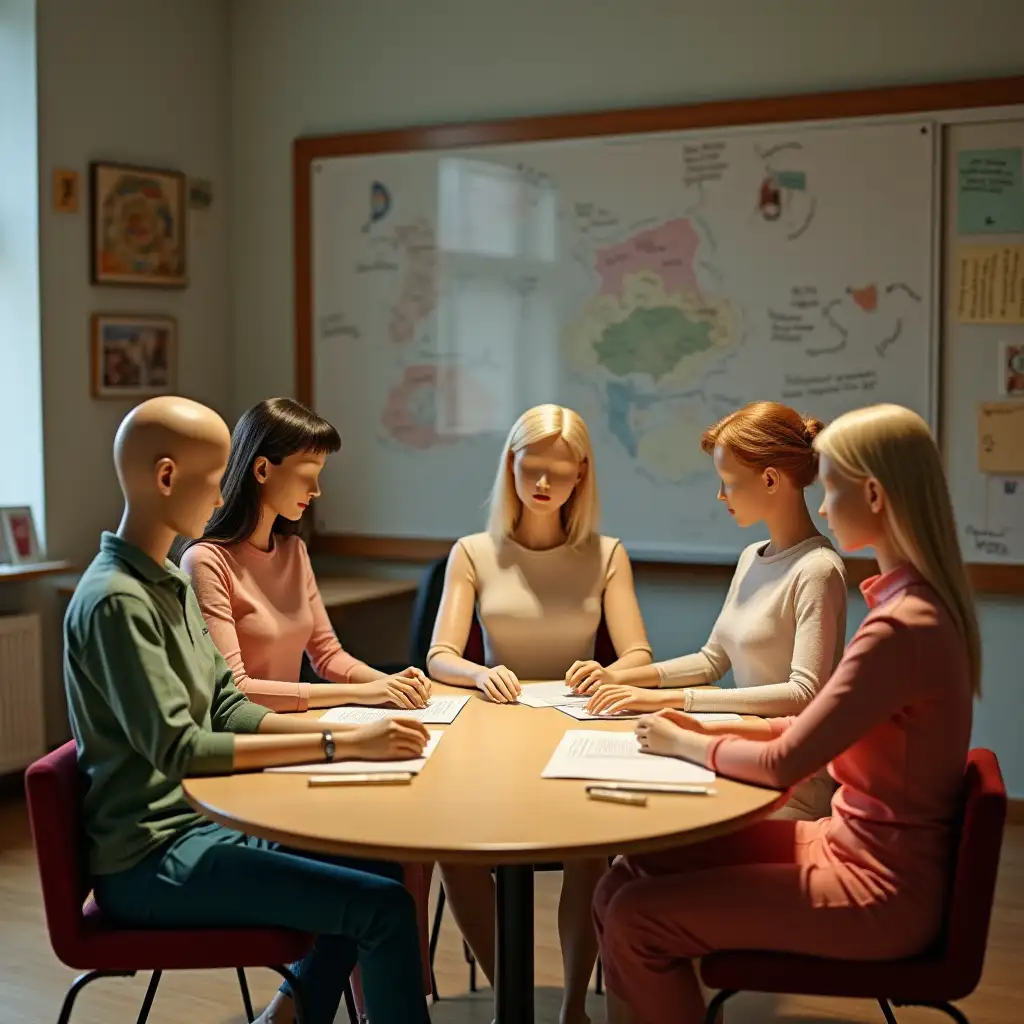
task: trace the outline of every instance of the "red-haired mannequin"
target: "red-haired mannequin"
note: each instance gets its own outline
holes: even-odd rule
[[[817,476],[817,457],[812,441],[823,425],[778,402],[756,402],[739,409],[708,429],[701,440],[704,451],[712,455],[721,483],[719,495],[741,528],[764,522],[771,540],[750,545],[741,555],[722,610],[707,643],[698,653],[626,671],[602,669],[574,681],[582,692],[597,689],[590,709],[601,712],[628,709],[653,711],[664,708],[743,713],[769,717],[796,714],[812,700],[836,666],[844,647],[847,588],[842,560],[815,527],[805,504],[804,490]],[[801,784],[781,816],[815,819],[827,815],[833,786],[824,773]],[[731,667],[737,687],[720,690],[687,689],[720,680]]]

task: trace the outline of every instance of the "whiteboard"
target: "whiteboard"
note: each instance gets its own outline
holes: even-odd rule
[[[707,425],[751,399],[778,399],[826,421],[854,407],[880,401],[898,401],[936,423],[936,128],[930,119],[898,122],[660,133],[423,152],[343,156],[313,160],[311,190],[314,404],[341,432],[344,448],[323,477],[316,524],[318,533],[447,540],[483,528],[486,502],[508,429],[522,410],[544,401],[560,402],[583,413],[592,433],[605,532],[620,537],[635,558],[730,562],[756,535],[738,529],[716,499],[717,479],[698,442]]]
[[[1024,244],[1024,233],[971,235],[959,233],[957,173],[958,154],[970,151],[1011,149],[1024,150],[1024,119],[950,125],[946,130],[944,163],[946,183],[943,238],[946,301],[943,308],[942,443],[964,559],[971,563],[1024,564],[1024,477],[982,474],[978,467],[977,407],[984,402],[1022,401],[999,394],[999,353],[1004,343],[1024,344],[1024,324],[958,324],[954,309],[956,254],[960,244]]]

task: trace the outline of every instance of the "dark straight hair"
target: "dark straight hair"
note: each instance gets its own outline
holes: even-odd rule
[[[261,505],[260,486],[253,471],[255,461],[262,456],[277,466],[288,456],[300,453],[332,454],[341,448],[340,436],[332,425],[298,401],[288,398],[271,398],[256,404],[241,416],[232,433],[230,454],[221,485],[224,505],[214,511],[200,540],[228,545],[247,540],[259,524]],[[293,521],[277,516],[271,533],[285,536],[300,533],[301,521]],[[181,553],[192,545],[193,541],[183,546]]]

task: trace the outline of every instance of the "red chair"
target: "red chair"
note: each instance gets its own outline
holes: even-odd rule
[[[892,1007],[915,1006],[939,1009],[959,1024],[969,1024],[966,1016],[951,1003],[973,992],[982,974],[1007,806],[1006,792],[996,756],[987,748],[970,751],[966,769],[964,803],[956,863],[943,931],[932,947],[920,955],[894,961],[849,961],[769,952],[737,951],[714,953],[701,960],[701,978],[708,987],[720,990],[707,1008],[706,1024],[714,1024],[725,1001],[740,991],[876,999],[888,1024],[897,1024]]]
[[[189,929],[147,929],[121,928],[106,920],[91,895],[85,852],[87,848],[81,814],[84,779],[78,774],[75,742],[69,742],[33,764],[26,772],[26,790],[32,831],[36,849],[48,930],[55,955],[69,968],[87,971],[74,981],[63,1002],[57,1024],[68,1024],[77,996],[86,985],[100,977],[132,977],[139,971],[153,972],[138,1018],[138,1024],[146,1022],[164,970],[236,969],[248,1022],[255,1020],[244,971],[245,966],[267,966],[285,978],[293,991],[297,1022],[303,1021],[299,985],[287,965],[307,955],[315,936],[282,929],[261,928]],[[358,1024],[350,987],[344,995],[352,1024]]]

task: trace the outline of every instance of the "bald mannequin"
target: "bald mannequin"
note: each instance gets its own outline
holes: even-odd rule
[[[199,537],[213,510],[221,504],[220,485],[230,450],[230,431],[221,417],[214,411],[185,397],[165,396],[148,400],[132,410],[121,423],[114,440],[114,462],[126,505],[117,535],[139,547],[159,563],[164,560],[176,535]]]
[[[276,926],[314,933],[323,938],[295,969],[307,1000],[306,1024],[333,1022],[346,981],[359,956],[368,1008],[380,1024],[417,1024],[428,1019],[423,990],[416,912],[398,866],[377,862],[309,861],[277,846],[206,822],[189,807],[181,782],[190,776],[339,759],[400,760],[421,755],[428,733],[419,721],[392,719],[361,726],[332,725],[328,733],[314,718],[270,713],[237,690],[231,670],[210,638],[188,576],[166,559],[176,535],[197,538],[222,498],[220,486],[230,451],[230,432],[218,413],[189,399],[169,395],[145,401],[127,414],[114,439],[114,459],[126,506],[116,535],[103,534],[99,551],[72,595],[65,623],[65,682],[81,772],[90,780],[82,812],[91,841],[90,866],[97,902],[116,921],[138,925],[140,908],[147,907],[147,926],[182,927]],[[295,1010],[286,984],[260,1018],[261,1024],[291,1024]]]

